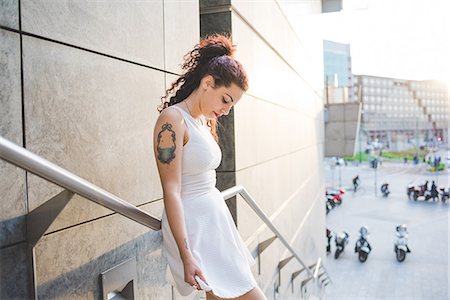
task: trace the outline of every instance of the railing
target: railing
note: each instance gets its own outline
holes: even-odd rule
[[[0,158],[6,161],[57,185],[96,203],[102,206],[110,209],[122,215],[154,230],[158,230],[161,228],[160,221],[155,218],[146,212],[138,208],[110,193],[58,166],[15,144],[0,136]]]
[[[161,229],[161,222],[146,212],[68,171],[7,140],[0,136],[0,158],[61,187],[65,190],[32,211],[27,216],[27,240],[29,248],[31,268],[30,277],[32,288],[31,295],[37,300],[37,292],[35,268],[35,258],[34,247],[75,193],[81,196],[156,231]],[[268,247],[272,241],[278,238],[290,252],[292,256],[280,262],[278,266],[279,272],[293,257],[304,267],[292,275],[292,280],[306,269],[309,277],[301,282],[302,289],[312,279],[318,283],[321,277],[325,275],[325,279],[319,282],[325,286],[332,282],[320,258],[312,265],[306,266],[300,257],[261,209],[244,187],[236,186],[221,192],[225,201],[239,194],[276,236],[258,245],[258,255]],[[319,268],[324,271],[319,274]],[[276,290],[280,284],[279,280]]]
[[[235,186],[222,192],[222,196],[226,200],[239,194],[266,225],[290,252],[292,256],[280,262],[278,266],[279,274],[279,281],[281,277],[280,272],[281,268],[293,258],[295,257],[299,263],[303,266],[303,269],[292,274],[292,280],[303,271],[306,270],[309,276],[301,284],[302,289],[310,281],[314,279],[318,284],[326,286],[332,282],[329,274],[321,262],[321,258],[314,264],[308,267],[284,237],[278,230],[248,192],[243,186]],[[270,243],[275,239],[270,237],[270,239],[262,243],[258,247],[258,255],[267,248]],[[320,277],[325,276],[325,278],[319,282]],[[319,269],[324,271],[319,275]],[[279,285],[274,288],[277,289]]]

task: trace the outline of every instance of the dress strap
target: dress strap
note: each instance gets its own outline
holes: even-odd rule
[[[203,117],[202,119],[202,123],[204,124],[199,124],[197,120],[192,117],[189,113],[178,106],[174,105],[172,106],[170,106],[181,112],[181,113],[184,117],[185,121],[187,120],[185,119],[189,119],[191,124],[192,124],[198,127],[204,127],[205,121]]]
[[[180,112],[184,120],[186,121],[186,119],[189,119],[188,113],[179,107],[175,105],[171,106],[167,108],[173,108]]]
[[[171,106],[167,108],[173,108],[177,110],[183,114],[183,115],[188,113],[186,112],[178,106],[174,105]]]

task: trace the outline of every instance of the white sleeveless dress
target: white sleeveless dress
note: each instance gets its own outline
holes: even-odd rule
[[[166,109],[176,109],[181,113],[185,121],[189,135],[189,141],[183,146],[181,196],[190,248],[214,294],[221,298],[234,298],[242,295],[254,288],[257,284],[249,266],[256,263],[240,237],[228,208],[219,190],[216,189],[216,174],[215,169],[219,166],[221,159],[221,151],[211,134],[208,127],[198,124],[190,114],[175,105]],[[176,287],[180,295],[187,296],[195,289],[184,281],[184,269],[177,245],[169,226],[164,209],[162,220],[163,249],[168,261],[166,276],[167,281]]]

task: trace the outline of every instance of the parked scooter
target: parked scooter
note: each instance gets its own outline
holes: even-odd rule
[[[423,200],[427,201],[432,198],[432,194],[430,190],[428,190],[427,185],[428,181],[423,185],[418,186],[420,187],[413,186],[415,185],[409,184],[407,187],[407,193],[409,200],[413,200],[415,201],[424,199]]]
[[[362,226],[359,231],[359,236],[360,236],[355,246],[355,253],[358,253],[358,258],[360,262],[364,262],[367,260],[368,256],[371,251],[371,247],[370,244],[367,239],[369,232],[368,233],[368,228],[366,226]]]
[[[354,192],[356,192],[360,184],[360,182],[359,175],[358,175],[352,179],[353,188]]]
[[[449,201],[450,195],[450,188],[447,189],[447,190],[444,188],[440,188],[440,194],[441,200],[444,204],[448,199]]]
[[[335,255],[335,259],[337,259],[344,250],[346,245],[347,245],[349,240],[349,236],[348,233],[344,232],[341,232],[336,234],[335,239],[336,248]]]
[[[397,261],[399,262],[403,262],[406,258],[406,254],[411,252],[407,244],[408,236],[407,228],[405,224],[403,224],[396,227],[396,233],[397,239],[395,242],[394,246],[394,250],[396,254]]]
[[[327,199],[331,199],[335,204],[341,205],[342,203],[342,195],[345,194],[345,189],[342,188],[337,191],[326,191],[326,195]]]
[[[381,190],[383,197],[388,197],[388,196],[390,193],[389,189],[389,185],[388,183],[384,183],[381,187]]]

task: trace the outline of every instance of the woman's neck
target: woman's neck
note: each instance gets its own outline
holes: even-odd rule
[[[200,119],[202,114],[201,112],[200,101],[198,93],[198,90],[194,90],[184,101],[188,111],[194,119]]]

